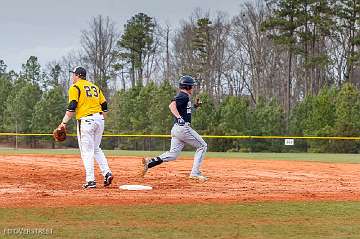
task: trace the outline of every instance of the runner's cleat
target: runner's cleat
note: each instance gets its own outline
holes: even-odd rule
[[[147,158],[143,158],[142,160],[142,164],[143,166],[142,170],[140,174],[141,177],[144,177],[149,168],[149,161],[151,161]]]
[[[209,179],[205,176],[201,175],[191,175],[190,174],[189,179],[200,181],[206,181]]]

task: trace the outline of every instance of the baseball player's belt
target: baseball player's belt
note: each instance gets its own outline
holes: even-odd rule
[[[85,117],[92,116],[96,114],[98,113],[96,113],[94,114],[90,114],[85,116]],[[102,115],[104,113],[100,112],[98,114]]]
[[[187,126],[191,126],[191,123],[189,122],[185,122],[185,124],[183,125]],[[178,123],[174,123],[177,124],[178,126]]]

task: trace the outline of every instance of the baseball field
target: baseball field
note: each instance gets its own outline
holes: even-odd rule
[[[99,188],[92,190],[80,189],[84,179],[83,165],[77,150],[0,150],[0,238],[360,238],[360,156],[350,154],[283,154],[261,153],[208,153],[203,165],[203,173],[210,178],[204,183],[191,181],[187,177],[192,164],[192,152],[186,152],[176,161],[164,164],[151,170],[143,179],[139,177],[142,156],[158,155],[156,152],[106,151],[115,178],[111,188],[102,188],[100,171],[96,171]],[[118,188],[122,184],[139,184],[152,186],[154,190],[144,191],[125,191]]]

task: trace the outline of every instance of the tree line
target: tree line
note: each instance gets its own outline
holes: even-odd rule
[[[70,84],[68,70],[77,65],[83,65],[88,70],[89,78],[102,88],[108,100],[111,109],[106,128],[110,133],[168,133],[173,121],[167,107],[176,90],[179,76],[186,73],[194,76],[199,83],[195,90],[204,102],[203,107],[194,114],[193,125],[201,134],[242,135],[276,135],[359,136],[358,127],[359,81],[360,3],[356,1],[319,0],[315,1],[279,0],[263,1],[259,0],[243,4],[237,15],[230,17],[224,12],[211,13],[197,9],[176,28],[158,23],[155,18],[144,13],[138,13],[131,17],[120,31],[109,17],[97,16],[92,18],[87,29],[82,31],[79,49],[43,67],[38,63],[37,57],[31,56],[18,73],[7,69],[4,59],[0,61],[0,73],[2,106],[1,130],[9,132],[50,132],[60,121],[66,107],[67,90]],[[288,151],[279,141],[213,141],[210,146],[213,150]],[[359,145],[355,142],[307,141],[297,145],[296,150],[304,151],[309,150],[323,152],[358,152]],[[117,147],[118,142],[111,142],[107,147]]]

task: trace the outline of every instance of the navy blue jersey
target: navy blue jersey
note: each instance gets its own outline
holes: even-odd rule
[[[188,94],[184,92],[180,91],[173,99],[172,101],[175,101],[177,109],[180,115],[184,120],[186,122],[192,123],[191,122],[191,114],[192,108],[190,99]],[[176,118],[175,121],[176,123]]]

